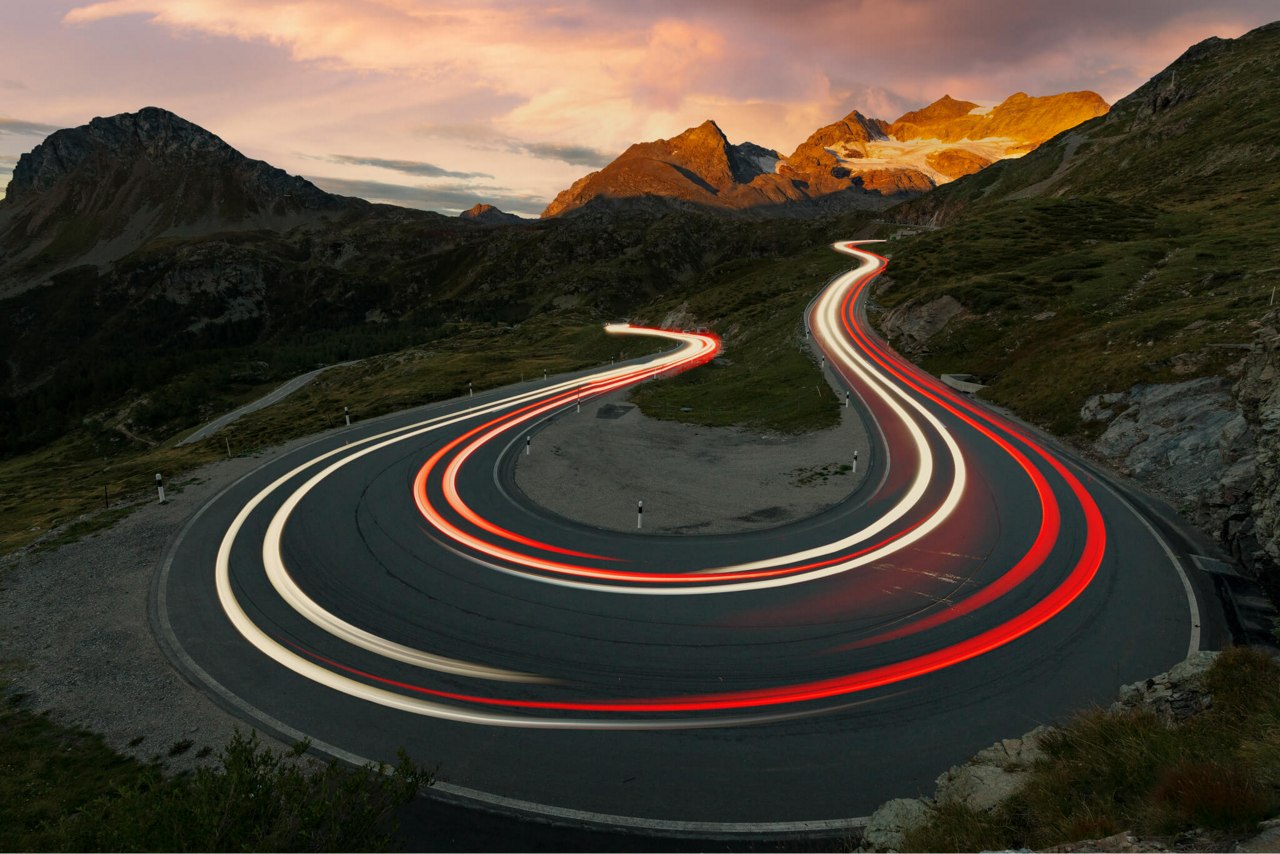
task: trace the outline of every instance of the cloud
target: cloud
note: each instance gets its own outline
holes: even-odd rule
[[[27,88],[23,81],[11,79],[0,79],[0,89],[14,91],[24,90]]]
[[[394,171],[413,176],[435,178],[439,177],[461,179],[486,178],[491,179],[495,176],[487,173],[451,171],[427,162],[376,158],[372,157],[358,157],[346,155],[330,155],[326,160],[345,165],[368,166]]]
[[[26,135],[43,137],[60,129],[57,126],[27,121],[19,119],[0,116],[0,134]]]
[[[447,139],[464,142],[472,149],[507,152],[527,155],[538,159],[559,161],[570,164],[599,168],[610,162],[616,155],[589,146],[548,142],[530,142],[498,132],[490,126],[479,124],[426,123],[414,127],[413,132],[419,136]]]
[[[352,111],[370,117],[409,113],[405,128],[438,126],[449,121],[483,120],[483,130],[465,142],[472,148],[596,168],[633,142],[674,135],[711,117],[733,138],[789,151],[813,131],[855,109],[887,120],[946,95],[994,104],[1017,90],[1036,95],[1091,88],[1111,102],[1138,87],[1192,44],[1212,34],[1230,38],[1276,17],[1275,0],[1206,3],[1202,0],[1076,0],[1072,4],[1000,0],[747,0],[691,3],[686,0],[555,0],[151,0],[78,0],[64,17],[69,32],[149,27],[184,37],[195,35],[232,39],[278,52],[309,73],[328,76],[303,98],[323,104],[334,80],[390,85]],[[353,143],[326,144],[324,150],[373,150]],[[337,109],[332,114],[331,126],[345,116]]]
[[[461,185],[432,185],[414,186],[317,176],[306,176],[312,183],[329,192],[428,210],[456,213],[467,209],[478,203],[489,203],[507,212],[537,217],[548,203],[547,199],[537,196],[514,193],[508,188]]]

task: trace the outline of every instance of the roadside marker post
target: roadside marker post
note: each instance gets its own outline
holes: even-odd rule
[[[231,459],[232,455],[231,454],[231,450],[229,441],[229,437],[224,436],[224,440],[226,444],[227,456],[228,459]]]
[[[857,473],[858,465],[859,453],[856,449],[853,454],[853,462],[852,471],[855,475]]]
[[[845,399],[845,408],[850,408],[850,392],[846,390]]]
[[[643,509],[643,500],[638,500],[637,505],[637,530],[642,529]]]
[[[156,485],[158,492],[158,504],[166,504],[165,488],[164,490],[163,479],[161,473],[156,473],[155,478]]]
[[[468,384],[469,397],[474,397],[473,384],[470,380]]]
[[[348,406],[344,406],[344,413],[346,426],[350,427],[351,421]]]
[[[531,440],[531,436],[526,435],[526,456],[530,455]]]
[[[581,413],[581,391],[580,387],[577,391],[576,406],[576,411]]]

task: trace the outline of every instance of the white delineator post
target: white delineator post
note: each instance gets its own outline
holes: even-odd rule
[[[156,485],[158,492],[158,503],[162,504],[166,503],[165,491],[163,483],[163,479],[161,473],[156,473],[155,478]]]
[[[637,505],[637,530],[642,529],[643,509],[643,500],[638,500]]]
[[[850,392],[846,390],[845,401],[845,408],[848,408],[850,405]]]
[[[474,395],[473,386],[472,382],[470,380],[468,384],[469,397],[472,397]]]
[[[344,414],[346,426],[350,427],[351,421],[348,406],[344,406]]]
[[[531,436],[526,436],[526,456],[530,456]]]
[[[856,474],[858,467],[859,452],[856,449],[853,454],[853,461],[852,472]]]

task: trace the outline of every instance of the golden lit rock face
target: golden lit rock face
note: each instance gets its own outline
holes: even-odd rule
[[[713,207],[737,209],[817,200],[839,195],[839,201],[858,207],[876,208],[981,170],[997,160],[1022,155],[1061,132],[1109,111],[1106,102],[1093,92],[1072,92],[1043,97],[1016,93],[994,108],[946,96],[924,108],[904,114],[892,124],[854,112],[814,132],[788,157],[749,143],[732,145],[712,120],[670,139],[636,144],[599,172],[591,173],[558,195],[542,216],[552,216],[577,208],[596,198],[623,199],[654,196]]]
[[[1023,153],[1061,132],[1107,112],[1110,106],[1094,92],[1080,91],[1042,97],[1032,97],[1022,93],[1016,93],[994,108],[986,110],[971,102],[955,100],[947,96],[921,110],[905,114],[889,126],[889,135],[898,140],[935,139],[944,142],[998,138],[1011,140],[1019,144],[1010,148]]]
[[[993,161],[965,148],[945,148],[926,155],[926,161],[929,166],[952,180],[977,172],[989,165]]]

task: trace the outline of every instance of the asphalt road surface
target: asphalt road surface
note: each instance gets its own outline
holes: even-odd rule
[[[661,833],[835,833],[890,798],[930,792],[937,774],[991,743],[1112,698],[1118,685],[1166,670],[1192,650],[1224,643],[1220,610],[1175,538],[1159,536],[1139,502],[1085,465],[903,362],[867,329],[863,310],[866,288],[885,262],[844,242],[857,267],[828,285],[805,317],[826,364],[848,387],[873,436],[865,483],[843,503],[809,519],[746,535],[686,536],[610,532],[571,523],[530,503],[514,485],[514,456],[536,448],[539,422],[591,398],[703,363],[720,349],[714,335],[612,328],[616,334],[663,334],[677,346],[656,357],[467,398],[352,427],[272,462],[227,489],[198,512],[172,547],[158,578],[154,605],[158,631],[174,660],[197,682],[246,719],[287,739],[308,735],[322,751],[347,759],[393,760],[398,747],[441,772],[440,796],[523,814]]]

